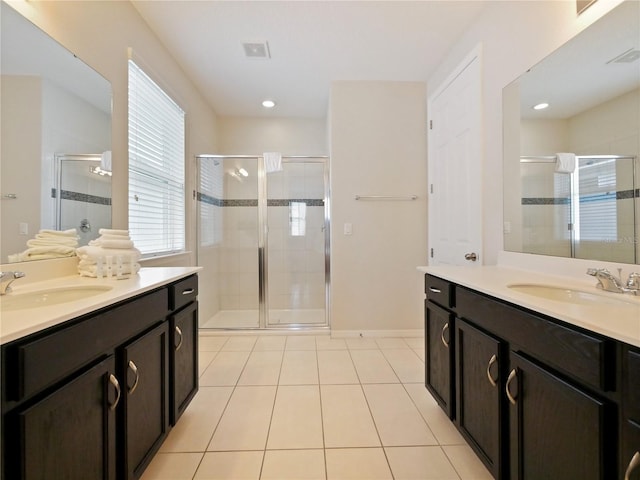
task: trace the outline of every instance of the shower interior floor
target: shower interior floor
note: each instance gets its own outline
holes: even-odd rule
[[[292,325],[308,325],[321,326],[326,324],[324,309],[298,309],[294,310],[269,310],[268,315],[268,326],[278,327]],[[200,325],[200,328],[259,328],[259,314],[258,310],[222,310]]]

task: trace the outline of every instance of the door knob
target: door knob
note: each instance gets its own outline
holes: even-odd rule
[[[476,261],[477,259],[477,254],[472,252],[473,253],[468,253],[464,255],[465,260]]]

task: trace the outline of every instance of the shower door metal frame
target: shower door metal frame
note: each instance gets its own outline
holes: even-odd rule
[[[194,157],[198,159],[207,158],[222,160],[227,159],[258,159],[258,205],[257,209],[258,219],[258,264],[259,285],[258,294],[258,313],[259,320],[257,329],[261,330],[272,329],[330,329],[330,209],[329,156],[323,155],[302,155],[282,156],[282,163],[320,163],[324,165],[324,200],[324,264],[325,286],[325,324],[286,324],[281,327],[268,324],[268,278],[267,274],[268,258],[268,230],[267,211],[268,207],[267,184],[267,177],[263,155],[235,155],[201,154]],[[257,327],[224,327],[220,329],[254,329]]]

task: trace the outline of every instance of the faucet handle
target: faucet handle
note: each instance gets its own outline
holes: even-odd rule
[[[596,276],[599,271],[601,271],[600,269],[592,268],[588,268],[586,272],[586,274],[592,276]]]
[[[640,290],[640,273],[630,273],[627,282],[626,287],[633,290]]]

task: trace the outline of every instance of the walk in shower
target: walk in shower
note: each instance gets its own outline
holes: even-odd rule
[[[636,157],[621,155],[577,155],[574,173],[555,173],[556,160],[554,156],[521,157],[523,240],[523,252],[586,259],[595,258],[602,260],[625,263],[638,263],[636,243],[637,236],[636,227],[637,223],[636,200],[640,195],[636,183]]]
[[[198,265],[203,267],[200,277],[200,329],[301,328],[328,328],[329,236],[329,163],[326,157],[282,156],[281,169],[267,173],[263,156],[198,155],[197,160],[197,199]]]

